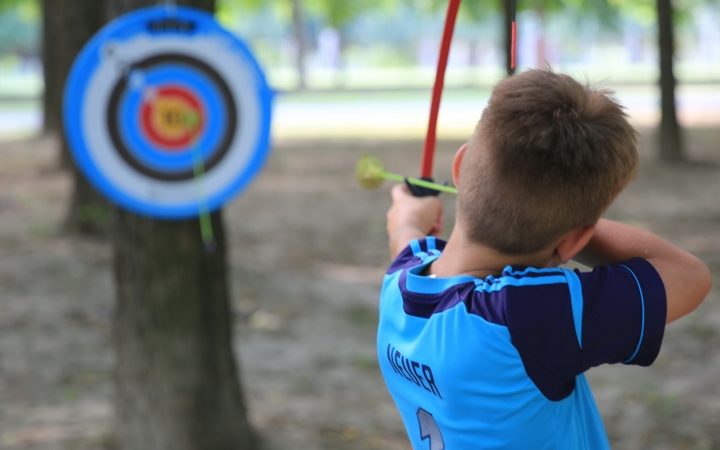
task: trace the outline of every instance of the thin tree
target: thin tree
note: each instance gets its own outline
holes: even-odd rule
[[[296,67],[298,74],[298,86],[299,90],[304,90],[307,88],[306,73],[307,40],[305,30],[304,13],[301,1],[299,0],[289,0],[291,5],[292,13],[293,32],[296,45]]]
[[[675,102],[677,81],[674,75],[674,52],[675,48],[674,31],[676,13],[672,0],[643,0],[626,1],[622,0],[609,0],[612,4],[629,16],[651,25],[656,20],[658,33],[659,70],[660,74],[659,83],[661,98],[661,121],[658,133],[658,159],[671,162],[684,160],[685,156],[683,150],[682,131],[678,122]],[[687,9],[693,2],[688,2],[684,5]],[[651,13],[656,12],[656,17]]]
[[[258,440],[248,421],[238,368],[232,349],[232,323],[230,309],[226,239],[220,210],[211,215],[215,249],[210,251],[202,244],[199,220],[159,221],[118,209],[113,228],[114,265],[117,299],[112,341],[116,356],[115,377],[116,434],[120,448],[127,450],[253,450],[259,447]],[[109,20],[139,7],[157,5],[157,0],[106,0]],[[197,7],[209,11],[214,11],[215,0],[178,0],[178,4]]]
[[[674,74],[674,12],[672,0],[656,0],[658,27],[658,40],[660,75],[659,83],[661,94],[661,121],[658,135],[659,139],[659,155],[662,160],[669,161],[679,161],[684,159],[684,154],[682,146],[681,131],[677,118],[675,101],[676,81]]]

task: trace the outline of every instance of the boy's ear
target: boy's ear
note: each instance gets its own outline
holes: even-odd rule
[[[593,236],[595,231],[595,225],[592,226],[580,227],[573,229],[560,240],[557,245],[555,251],[562,264],[566,263],[585,247]]]
[[[462,161],[464,157],[468,144],[469,143],[464,143],[459,149],[456,153],[453,163],[452,170],[453,181],[455,186],[458,187],[460,169]]]

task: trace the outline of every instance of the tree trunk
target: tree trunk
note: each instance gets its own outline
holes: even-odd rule
[[[64,81],[63,72],[60,68],[60,44],[59,39],[65,37],[60,23],[63,17],[58,9],[59,1],[47,0],[42,0],[43,22],[43,29],[42,50],[45,89],[43,98],[44,116],[44,131],[48,133],[60,133],[62,129],[62,96]]]
[[[212,214],[212,221],[216,246],[214,252],[208,252],[200,238],[200,228],[198,219],[179,221],[159,221],[138,216],[126,211],[118,211],[114,235],[115,251],[115,276],[118,297],[113,339],[117,359],[115,372],[116,388],[116,431],[121,450],[236,450],[257,448],[257,441],[248,422],[236,364],[232,352],[232,328],[227,277],[226,248],[221,213]]]
[[[660,61],[661,119],[659,134],[659,155],[662,160],[671,161],[679,161],[684,159],[680,127],[677,118],[675,102],[675,94],[676,80],[673,73],[674,39],[673,7],[671,0],[656,0],[658,15],[658,41]]]
[[[306,67],[305,63],[307,51],[307,47],[301,1],[299,0],[290,0],[292,9],[292,14],[293,30],[296,46],[296,69],[298,73],[298,90],[304,90],[307,88],[306,77]]]
[[[85,235],[105,236],[109,230],[110,207],[104,197],[86,180],[84,176],[74,165],[63,130],[62,117],[63,92],[69,72],[75,59],[85,44],[103,26],[105,13],[103,0],[43,0],[43,58],[45,89],[44,98],[45,121],[43,126],[46,132],[58,136],[60,142],[59,167],[71,170],[74,180],[74,186],[65,228],[69,231]]]
[[[248,421],[239,375],[232,348],[232,321],[230,309],[226,244],[221,212],[212,213],[211,219],[215,243],[214,250],[208,251],[202,241],[199,220],[161,221],[140,216],[124,210],[118,210],[115,217],[113,236],[115,253],[114,270],[117,289],[117,307],[113,331],[113,343],[117,358],[115,370],[116,393],[115,398],[117,440],[122,450],[253,450],[259,447],[258,440]],[[139,7],[157,4],[156,0],[107,0],[110,18]],[[214,0],[196,0],[177,3],[214,10]]]
[[[106,240],[110,233],[112,212],[112,208],[106,198],[97,191],[75,164],[71,162],[70,168],[74,181],[74,186],[70,206],[70,211],[67,217],[64,226],[67,231],[84,236],[91,236],[105,238]],[[66,142],[63,138],[63,146]]]
[[[61,137],[60,167],[70,168],[73,164],[68,148],[63,136],[62,109],[63,93],[68,74],[73,62],[84,45],[102,26],[104,21],[104,9],[103,0],[42,0],[43,18],[43,61],[45,90],[43,103],[45,112],[44,127],[45,132],[56,134]]]

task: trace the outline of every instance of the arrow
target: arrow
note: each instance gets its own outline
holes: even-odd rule
[[[364,187],[370,189],[379,187],[385,179],[403,182],[433,190],[457,194],[457,189],[452,187],[416,178],[403,177],[402,175],[386,172],[382,164],[378,159],[371,156],[365,155],[358,162],[356,166],[356,177],[359,184]]]

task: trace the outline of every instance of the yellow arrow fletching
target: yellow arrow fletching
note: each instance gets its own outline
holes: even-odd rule
[[[358,183],[363,187],[370,189],[378,188],[384,182],[384,168],[382,162],[376,158],[365,154],[357,163],[355,172]]]
[[[457,194],[457,189],[452,187],[447,186],[415,178],[406,178],[401,175],[385,172],[382,162],[378,159],[372,156],[364,155],[358,162],[356,166],[356,179],[361,186],[370,189],[380,187],[385,179],[401,182],[405,181],[411,184],[454,194]]]

